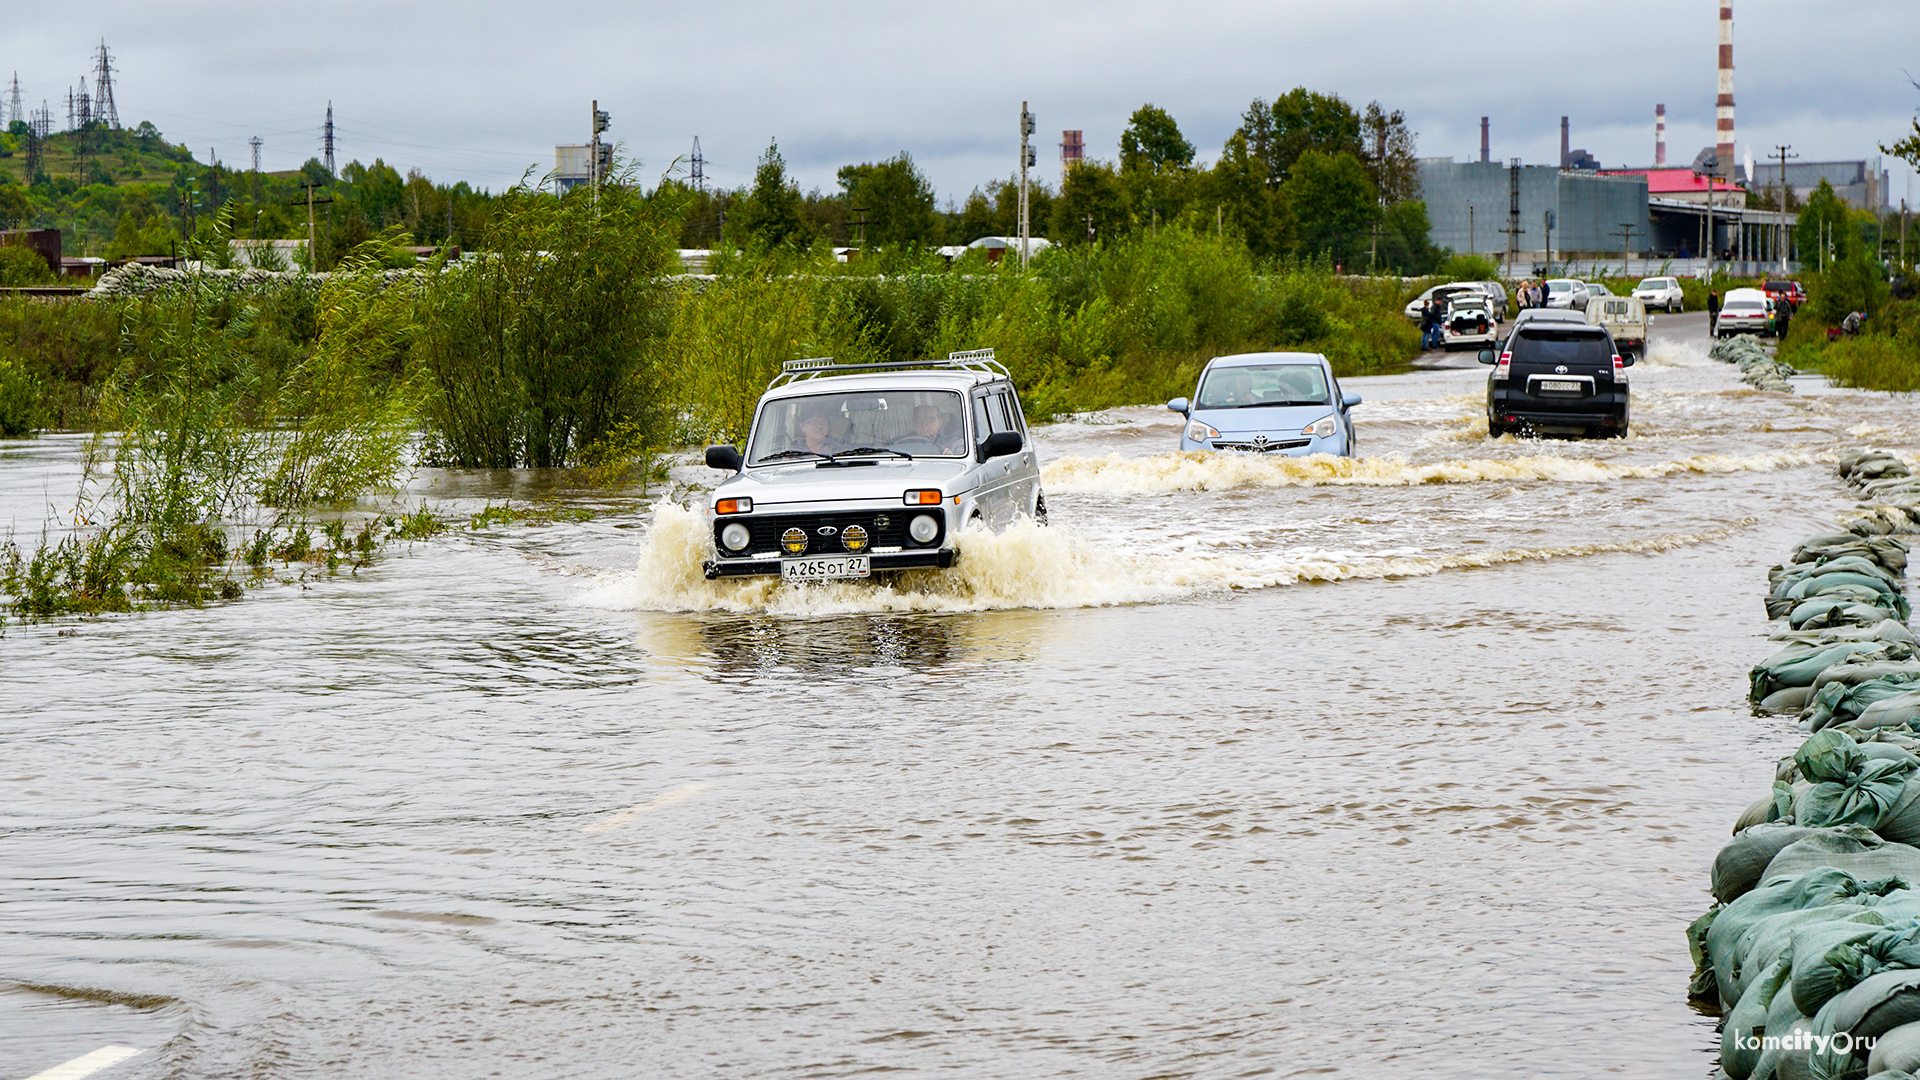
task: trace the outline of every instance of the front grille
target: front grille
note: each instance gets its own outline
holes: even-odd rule
[[[1216,450],[1237,451],[1260,453],[1289,450],[1310,445],[1311,439],[1291,439],[1287,440],[1258,442],[1238,441],[1217,441],[1212,444]]]
[[[716,518],[714,524],[716,545],[720,530],[731,522],[742,521],[748,526],[752,539],[745,551],[734,553],[723,547],[718,548],[727,558],[777,552],[784,558],[789,555],[780,546],[781,535],[789,528],[798,528],[807,536],[808,548],[801,554],[816,555],[844,553],[840,535],[847,527],[856,525],[868,531],[870,545],[868,549],[920,547],[909,542],[906,531],[909,520],[920,513],[931,513],[942,522],[944,535],[944,513],[941,507],[902,507],[883,510]],[[819,530],[824,527],[833,529],[832,535],[821,535]]]

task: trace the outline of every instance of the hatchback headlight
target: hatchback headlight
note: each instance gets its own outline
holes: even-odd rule
[[[925,513],[914,517],[909,523],[908,532],[912,539],[918,543],[925,544],[932,542],[939,532],[939,525],[935,518]]]
[[[746,548],[751,541],[751,534],[747,526],[740,522],[736,521],[727,525],[721,532],[721,542],[728,550],[737,552]]]
[[[1199,442],[1220,437],[1220,432],[1212,426],[1197,420],[1191,420],[1186,428],[1185,436],[1188,441]]]
[[[1303,434],[1319,438],[1326,438],[1332,436],[1335,432],[1337,424],[1335,417],[1330,415],[1317,420],[1303,429]]]

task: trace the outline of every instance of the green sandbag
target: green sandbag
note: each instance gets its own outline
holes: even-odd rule
[[[1764,1035],[1781,1037],[1781,1041],[1774,1048],[1761,1051],[1749,1080],[1800,1080],[1807,1076],[1807,1062],[1810,1052],[1796,1036],[1803,1032],[1811,1033],[1815,1021],[1799,1013],[1789,992],[1777,992],[1767,1014],[1764,1029]]]
[[[1824,830],[1787,846],[1772,861],[1762,875],[1762,886],[1785,878],[1798,878],[1818,869],[1840,869],[1863,881],[1897,880],[1902,887],[1910,883],[1920,883],[1920,848],[1884,841],[1870,829],[1856,825],[1846,825]]]
[[[1816,692],[1832,683],[1838,682],[1850,685],[1857,685],[1876,680],[1909,681],[1920,680],[1920,660],[1876,660],[1867,658],[1866,654],[1857,654],[1845,660],[1830,666],[1815,677],[1812,685]]]
[[[1867,707],[1885,700],[1911,694],[1920,689],[1912,684],[1920,679],[1920,672],[1911,678],[1883,677],[1853,684],[1837,681],[1827,683],[1817,691],[1803,712],[1801,719],[1803,725],[1816,732],[1833,725],[1844,725],[1860,716]]]
[[[1847,727],[1857,730],[1866,730],[1897,727],[1911,724],[1920,718],[1920,688],[1909,688],[1904,692],[1875,701],[1867,705],[1855,719],[1844,722]]]
[[[1799,713],[1805,708],[1811,699],[1812,689],[1810,684],[1806,686],[1781,688],[1766,696],[1755,707],[1758,711],[1772,714]]]
[[[1876,833],[1887,841],[1912,845],[1920,845],[1920,773],[1909,777],[1900,796],[1881,818],[1880,822],[1874,827]]]
[[[1870,627],[1888,619],[1891,612],[1876,605],[1822,597],[1802,602],[1787,614],[1789,626],[1795,630],[1808,630],[1831,627]]]
[[[1747,1080],[1760,1057],[1760,1050],[1750,1045],[1750,1038],[1758,1027],[1764,1034],[1768,1014],[1776,995],[1787,983],[1790,968],[1787,960],[1783,958],[1774,962],[1759,976],[1751,982],[1727,1016],[1722,1027],[1721,1066],[1731,1080]]]
[[[1837,995],[1820,1010],[1813,1028],[1815,1036],[1845,1035],[1852,1048],[1845,1052],[1816,1050],[1809,1060],[1809,1069],[1824,1071],[1828,1076],[1863,1075],[1869,1049],[1858,1045],[1863,1040],[1872,1040],[1909,1023],[1920,1022],[1920,970],[1888,970],[1869,977]]]
[[[1694,996],[1718,1000],[1724,1010],[1738,1001],[1747,980],[1742,975],[1742,959],[1749,951],[1739,947],[1743,938],[1770,919],[1823,909],[1831,910],[1804,918],[1832,919],[1867,910],[1867,902],[1906,888],[1903,880],[1862,881],[1844,870],[1824,868],[1789,879],[1766,881],[1724,906],[1716,907],[1694,921],[1688,928],[1689,947],[1695,963]],[[1759,969],[1749,966],[1748,974],[1757,974]]]
[[[1716,856],[1711,873],[1711,891],[1716,900],[1722,903],[1729,903],[1748,892],[1759,883],[1760,877],[1774,857],[1787,846],[1814,833],[1816,828],[1777,821],[1755,825],[1739,832]]]
[[[1827,647],[1814,649],[1796,646],[1781,650],[1755,666],[1750,673],[1750,699],[1757,703],[1778,690],[1789,687],[1812,685],[1822,671],[1857,654],[1884,655],[1886,644],[1878,642],[1840,642]]]
[[[1790,946],[1791,987],[1796,1007],[1803,1015],[1814,1016],[1828,1000],[1858,982],[1868,974],[1876,974],[1886,967],[1877,965],[1877,961],[1863,962],[1860,950],[1852,947],[1876,938],[1889,930],[1883,924],[1842,921],[1796,928]]]
[[[1920,1067],[1920,1021],[1892,1029],[1879,1038],[1869,1056],[1867,1068],[1870,1077],[1877,1077],[1891,1070],[1898,1070],[1909,1075]]]

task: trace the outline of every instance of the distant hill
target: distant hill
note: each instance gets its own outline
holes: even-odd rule
[[[79,132],[61,132],[47,137],[42,154],[42,167],[49,180],[68,178],[84,186],[90,183],[170,183],[183,165],[199,167],[188,148],[170,144],[148,123],[136,129],[96,129],[87,133],[84,155]],[[26,137],[18,128],[0,136],[0,183],[26,183]]]

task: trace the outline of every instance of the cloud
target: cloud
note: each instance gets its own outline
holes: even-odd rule
[[[1491,116],[1495,156],[1545,162],[1557,156],[1559,116],[1571,117],[1574,142],[1612,166],[1650,161],[1654,104],[1668,105],[1670,159],[1687,160],[1711,139],[1717,34],[1712,6],[1629,0],[1572,15],[1517,2],[1484,5],[1471,16],[1405,0],[1322,6],[1241,2],[910,5],[888,2],[681,4],[336,3],[325,7],[184,0],[164,8],[41,6],[11,15],[0,79],[16,64],[27,100],[64,116],[65,90],[91,67],[91,50],[104,36],[118,58],[117,97],[123,121],[150,120],[198,154],[244,164],[249,136],[262,137],[264,168],[291,168],[317,153],[326,104],[334,102],[340,159],[373,159],[496,190],[552,164],[555,143],[584,141],[590,100],[614,115],[612,132],[656,175],[700,137],[711,179],[726,186],[748,182],[755,159],[774,137],[803,185],[832,188],[838,166],[910,151],[947,199],[1015,171],[1019,104],[1025,98],[1039,118],[1041,175],[1053,177],[1060,130],[1084,129],[1091,154],[1112,158],[1128,114],[1147,101],[1169,110],[1209,161],[1253,97],[1271,98],[1297,85],[1404,110],[1426,156],[1476,155],[1479,116]],[[1736,112],[1742,146],[1790,142],[1803,160],[1868,157],[1905,131],[1920,99],[1902,68],[1920,31],[1920,7],[1907,0],[1859,0],[1839,16],[1780,1],[1736,0]]]

